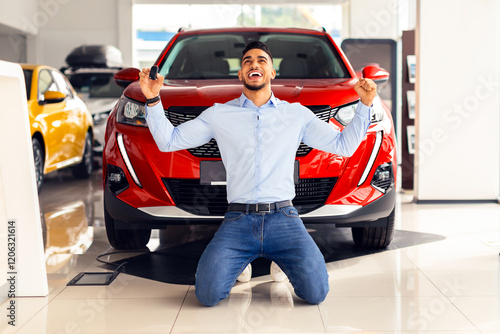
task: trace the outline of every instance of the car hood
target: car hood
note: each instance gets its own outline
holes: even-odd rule
[[[354,85],[357,80],[356,78],[342,79],[306,79],[302,80],[292,79],[276,79],[272,81],[272,91],[277,98],[290,102],[299,102],[304,105],[329,105],[333,107],[355,101],[359,98],[354,89]],[[227,80],[218,79],[220,80],[166,80],[164,85],[160,93],[164,109],[173,106],[210,106],[216,103],[223,103],[239,97],[242,93],[243,86],[238,79]],[[145,101],[144,96],[141,91],[137,81],[128,86],[124,93],[127,96],[138,101]]]

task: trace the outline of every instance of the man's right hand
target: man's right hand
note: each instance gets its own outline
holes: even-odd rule
[[[149,99],[153,98],[159,95],[161,87],[163,86],[164,77],[157,73],[157,80],[152,80],[149,78],[150,68],[143,68],[139,74],[140,80],[140,86],[143,93],[146,98]]]

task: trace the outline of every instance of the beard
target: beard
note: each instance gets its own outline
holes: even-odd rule
[[[260,84],[262,85],[254,86],[251,85],[245,81],[243,81],[243,83],[245,87],[246,88],[253,91],[257,91],[263,89],[266,85],[266,83]]]

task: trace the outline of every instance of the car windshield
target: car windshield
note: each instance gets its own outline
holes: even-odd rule
[[[345,78],[350,76],[342,59],[326,37],[322,35],[314,35],[298,33],[274,33],[252,32],[242,32],[240,33],[218,33],[181,36],[169,51],[166,58],[160,66],[160,73],[167,79],[216,79],[237,78],[237,74],[240,68],[240,62],[242,51],[247,43],[253,40],[260,40],[268,45],[273,55],[273,65],[277,72],[276,78],[309,79],[318,78]]]
[[[69,76],[70,81],[75,90],[79,93],[88,93],[90,98],[119,98],[123,92],[123,88],[122,88],[115,83],[113,77],[114,73],[77,73]]]
[[[31,89],[32,75],[33,71],[31,70],[23,69],[23,72],[25,80],[26,92],[27,96],[27,100],[31,99],[30,98]]]

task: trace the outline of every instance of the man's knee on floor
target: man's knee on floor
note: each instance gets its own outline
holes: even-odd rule
[[[307,295],[304,299],[309,303],[314,305],[319,304],[324,301],[329,292],[329,288],[327,285],[326,287],[322,289],[318,289],[311,293]]]
[[[215,306],[219,301],[223,299],[224,298],[220,298],[220,296],[216,296],[213,294],[204,292],[200,292],[200,289],[195,289],[195,294],[199,302],[203,305],[208,307]]]
[[[311,304],[318,304],[324,301],[329,292],[329,283],[323,284],[316,282],[306,286],[299,290],[296,289],[295,292],[297,296]]]

